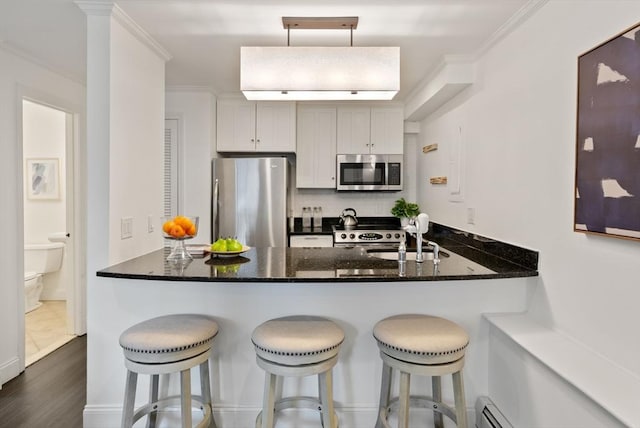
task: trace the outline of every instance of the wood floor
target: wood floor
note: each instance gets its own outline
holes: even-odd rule
[[[31,365],[21,375],[5,384],[0,391],[0,428],[82,428],[82,413],[86,400],[86,335],[74,339],[49,355]]]

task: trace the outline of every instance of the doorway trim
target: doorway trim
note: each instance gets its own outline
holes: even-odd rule
[[[86,333],[86,213],[86,171],[83,167],[86,156],[84,147],[81,143],[85,137],[83,108],[66,99],[55,96],[40,90],[18,84],[16,104],[17,112],[17,128],[16,133],[19,143],[18,158],[19,156],[18,181],[24,183],[23,146],[23,99],[64,112],[66,124],[66,151],[68,155],[66,164],[67,188],[71,197],[67,199],[67,229],[73,249],[72,253],[71,274],[73,278],[73,288],[67,288],[67,318],[68,334],[81,335]],[[20,368],[21,372],[25,367],[25,337],[24,288],[19,286],[18,297],[20,310],[17,319]],[[18,239],[18,254],[23,255],[24,241],[24,226],[22,224]],[[20,215],[24,218],[24,202],[23,187],[21,187],[18,204]],[[20,257],[22,269],[24,271],[24,258]]]

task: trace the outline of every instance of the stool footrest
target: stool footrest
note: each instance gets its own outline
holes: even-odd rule
[[[322,410],[322,405],[318,399],[314,397],[300,396],[290,397],[283,398],[279,400],[275,404],[275,410],[278,411],[291,408],[303,408],[320,411]]]
[[[438,412],[446,416],[454,422],[457,423],[457,419],[454,408],[444,403],[435,401],[430,396],[416,395],[411,395],[409,399],[410,408],[423,408]],[[389,403],[387,407],[379,410],[379,423],[381,423],[384,428],[391,428],[387,420],[388,417],[391,413],[396,411],[399,405],[399,397],[394,397]]]
[[[322,403],[316,397],[302,396],[295,396],[293,397],[287,397],[277,400],[274,407],[276,412],[287,409],[293,408],[314,410],[321,413],[323,409]],[[260,427],[262,424],[262,412],[260,412],[256,419],[256,427]],[[334,416],[336,423],[337,427],[338,420],[336,412],[334,410]]]
[[[181,395],[173,395],[154,402],[145,404],[135,411],[133,418],[133,423],[134,423],[143,417],[149,414],[174,405],[180,406],[181,402]],[[192,404],[192,408],[196,407],[204,412],[204,419],[194,428],[201,428],[209,426],[212,416],[212,410],[210,406],[204,404],[203,397],[195,395],[191,397]]]

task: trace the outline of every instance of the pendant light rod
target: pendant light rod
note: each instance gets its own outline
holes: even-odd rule
[[[289,28],[294,29],[332,29],[336,30],[357,29],[358,21],[359,17],[282,17],[283,27],[285,29]]]
[[[357,28],[359,17],[282,17],[283,26],[287,31],[287,46],[290,47],[290,29],[315,29],[350,30],[350,46],[353,46],[353,30]]]

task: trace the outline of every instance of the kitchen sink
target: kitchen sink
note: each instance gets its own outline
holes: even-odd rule
[[[367,252],[369,256],[378,258],[386,260],[398,260],[398,251],[393,251],[377,249],[368,249]],[[423,260],[434,260],[434,255],[433,250],[429,248],[427,249],[423,249]],[[413,251],[406,251],[406,261],[415,261],[417,252]],[[441,250],[439,253],[439,258],[446,257],[450,257],[447,253]]]

